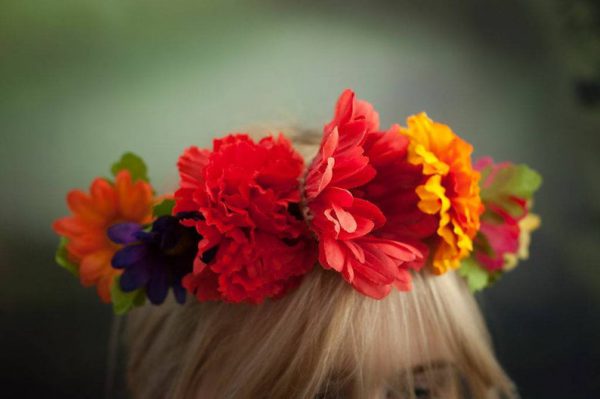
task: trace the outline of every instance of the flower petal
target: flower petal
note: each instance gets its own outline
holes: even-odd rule
[[[152,277],[150,278],[146,287],[148,297],[151,303],[158,305],[164,302],[167,295],[169,286],[168,277],[165,272],[160,272],[158,273],[153,273]]]
[[[150,278],[150,274],[145,266],[141,264],[135,264],[126,269],[121,276],[120,280],[120,284],[121,288],[124,292],[131,292],[143,287],[146,285]]]
[[[148,250],[145,245],[133,245],[125,247],[116,252],[112,258],[111,266],[117,269],[127,268],[132,265],[142,261],[148,254]]]
[[[346,255],[344,250],[341,245],[337,240],[330,239],[324,237],[320,243],[324,257],[324,262],[323,266],[334,269],[339,272],[341,271],[345,263]]]
[[[127,222],[123,223],[120,223],[113,225],[108,228],[107,233],[108,237],[114,242],[118,244],[129,244],[134,242],[138,240],[135,234],[141,231],[142,227],[139,223],[131,222]]]

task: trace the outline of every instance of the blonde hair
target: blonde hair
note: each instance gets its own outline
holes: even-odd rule
[[[135,398],[278,399],[367,398],[380,387],[386,387],[390,392],[405,393],[413,399],[421,377],[433,384],[442,377],[444,398],[472,397],[477,398],[515,398],[514,388],[495,358],[487,331],[474,299],[462,279],[453,273],[437,277],[424,270],[413,275],[413,289],[409,292],[393,292],[381,301],[360,295],[336,273],[315,266],[298,288],[281,299],[254,305],[209,302],[201,303],[192,298],[183,306],[170,302],[157,307],[147,306],[131,312],[127,326],[128,356],[128,384]]]

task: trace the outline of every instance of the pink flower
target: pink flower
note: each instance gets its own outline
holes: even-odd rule
[[[475,259],[486,269],[491,272],[506,270],[514,267],[519,259],[526,258],[529,235],[539,224],[539,218],[535,215],[530,213],[531,198],[541,183],[541,179],[537,173],[523,165],[514,165],[508,162],[495,164],[490,157],[479,159],[474,168],[481,171],[483,178],[481,184],[481,189],[485,210],[481,218],[481,225],[476,241]]]
[[[490,271],[502,270],[505,264],[505,255],[518,252],[519,246],[519,240],[520,232],[518,220],[510,216],[509,214],[498,207],[488,206],[484,218],[481,222],[479,233],[486,241],[488,246],[488,251],[476,251],[476,259]]]

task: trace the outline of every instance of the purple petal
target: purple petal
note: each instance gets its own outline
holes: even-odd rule
[[[126,269],[124,273],[120,276],[120,283],[121,289],[125,292],[130,292],[143,287],[149,280],[150,276],[146,268],[141,264],[137,264],[130,268]]]
[[[125,268],[138,262],[144,258],[148,253],[148,249],[143,245],[133,245],[121,249],[114,254],[112,260],[112,264],[113,268],[120,269]]]
[[[173,291],[176,301],[180,304],[184,304],[186,299],[186,292],[185,288],[181,285],[181,281],[175,281],[173,284]]]
[[[176,232],[170,232],[166,234],[163,234],[162,239],[160,244],[160,248],[164,251],[168,251],[172,249],[177,246],[177,245],[181,239],[181,235],[176,234]]]
[[[126,222],[113,225],[108,228],[107,234],[110,239],[114,242],[118,244],[129,244],[134,242],[138,240],[135,235],[138,232],[143,229],[141,224],[130,222]]]
[[[151,279],[150,279],[146,288],[147,296],[151,303],[157,305],[163,303],[167,295],[169,286],[168,281],[168,277],[167,273],[162,272],[158,273],[154,273]]]

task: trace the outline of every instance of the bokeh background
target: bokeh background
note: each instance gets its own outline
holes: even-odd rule
[[[124,152],[132,149],[146,159],[154,183],[162,192],[176,184],[175,161],[183,149],[190,144],[208,146],[212,137],[256,125],[285,124],[319,129],[331,117],[335,98],[348,86],[379,109],[384,126],[424,109],[433,118],[447,123],[475,146],[477,155],[492,154],[497,159],[529,163],[546,178],[535,207],[543,218],[543,228],[534,234],[531,259],[479,297],[501,361],[526,399],[599,398],[600,390],[600,11],[595,1],[526,0],[394,1],[351,1],[108,0],[0,1],[0,296],[0,397],[103,398],[112,315],[110,307],[100,304],[93,289],[86,289],[52,261],[57,240],[49,225],[67,212],[63,197],[70,188],[86,188],[93,177],[109,173],[108,166]],[[110,395],[126,398],[122,387]]]

